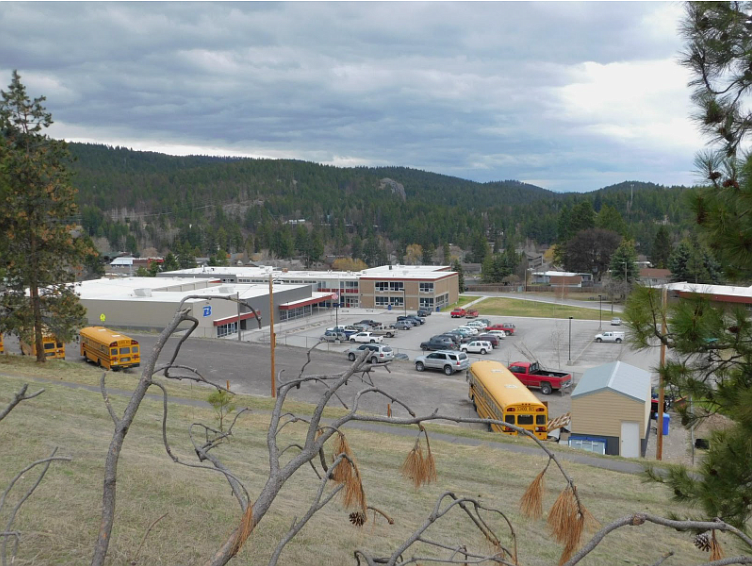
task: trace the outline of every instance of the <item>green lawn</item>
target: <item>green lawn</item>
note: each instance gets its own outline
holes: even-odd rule
[[[460,308],[467,304],[480,298],[479,296],[472,296],[460,295],[458,301],[451,305],[445,307],[441,309],[441,312],[445,312],[450,311],[456,308]]]
[[[578,320],[599,320],[599,310],[545,302],[508,298],[496,297],[486,299],[474,305],[481,315],[496,315],[522,317],[533,317],[566,319],[570,316]],[[611,316],[607,310],[603,308],[602,315],[604,320],[610,319]]]

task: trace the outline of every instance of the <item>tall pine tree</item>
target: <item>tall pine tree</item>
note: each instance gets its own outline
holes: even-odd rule
[[[43,333],[54,333],[61,341],[69,340],[76,329],[85,323],[84,312],[71,285],[86,258],[94,253],[76,225],[78,210],[74,200],[76,191],[70,183],[67,164],[69,158],[66,143],[49,138],[43,131],[52,124],[52,118],[43,105],[44,97],[30,99],[18,73],[14,71],[8,91],[0,91],[0,265],[7,289],[0,302],[4,317],[0,315],[0,331],[16,333],[27,341],[35,342],[38,363],[47,360],[42,345]]]

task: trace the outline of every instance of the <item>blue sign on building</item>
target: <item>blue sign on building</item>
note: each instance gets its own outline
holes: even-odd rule
[[[206,317],[211,316],[212,312],[212,307],[210,306],[204,306],[203,309],[203,317]]]

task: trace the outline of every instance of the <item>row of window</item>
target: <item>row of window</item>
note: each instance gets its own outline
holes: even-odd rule
[[[238,332],[237,321],[217,326],[217,337],[221,338]]]
[[[375,290],[383,292],[388,291],[399,291],[401,292],[404,288],[404,282],[400,281],[379,281],[374,283]]]
[[[289,320],[302,317],[310,316],[312,313],[312,305],[304,305],[306,306],[299,307],[292,309],[280,311],[280,320],[282,321]]]
[[[389,305],[403,307],[404,303],[403,297],[389,297],[381,296],[375,298],[375,306],[380,307],[385,307]]]

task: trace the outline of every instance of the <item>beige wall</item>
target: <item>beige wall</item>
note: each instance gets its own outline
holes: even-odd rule
[[[420,307],[420,297],[437,297],[444,294],[448,294],[448,301],[445,306],[453,304],[458,300],[459,292],[459,279],[457,273],[453,273],[444,279],[433,281],[434,289],[433,294],[420,292],[420,283],[424,281],[413,280],[390,279],[384,279],[381,281],[401,281],[404,285],[406,297],[406,306],[408,311],[414,312]],[[376,279],[361,279],[359,283],[360,301],[361,308],[375,308],[375,294],[374,292]],[[390,293],[378,293],[376,296],[402,296],[402,292],[392,292]]]
[[[642,403],[610,390],[604,390],[586,395],[572,398],[571,421],[571,430],[573,434],[589,434],[603,436],[611,436],[619,438],[621,434],[621,422],[626,421],[640,422],[640,438],[645,438],[649,421],[650,402]]]

